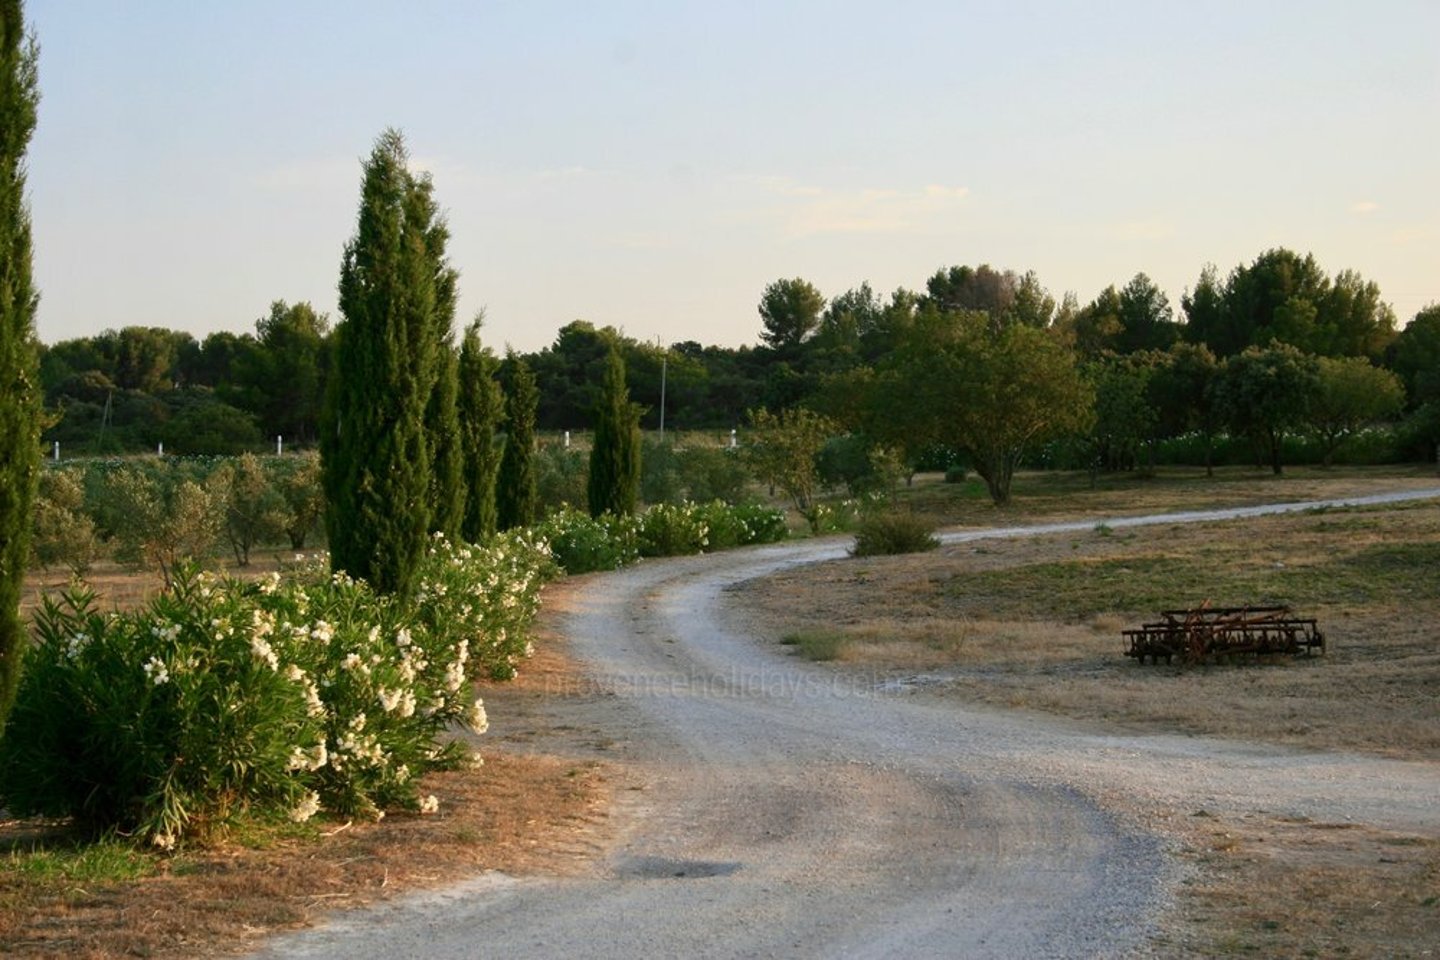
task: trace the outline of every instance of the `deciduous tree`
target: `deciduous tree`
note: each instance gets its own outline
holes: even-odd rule
[[[1215,397],[1222,416],[1234,433],[1251,437],[1268,460],[1275,475],[1283,473],[1283,440],[1306,426],[1318,383],[1318,366],[1315,358],[1288,344],[1278,344],[1267,348],[1251,347],[1226,361],[1216,380]]]
[[[1026,448],[1068,433],[1084,433],[1093,417],[1093,391],[1077,371],[1073,355],[1046,331],[1017,323],[995,329],[989,314],[981,312],[944,313],[931,307],[920,314],[906,343],[882,369],[875,394],[894,422],[904,422],[915,441],[945,443],[968,451],[995,504],[1008,504],[1014,472]]]
[[[814,494],[819,482],[818,457],[827,439],[836,432],[833,424],[826,418],[805,408],[794,408],[773,413],[762,408],[747,412],[750,427],[744,439],[743,456],[758,480],[784,491],[799,511],[811,519]]]
[[[1330,358],[1322,357],[1318,359],[1318,379],[1309,415],[1309,429],[1321,443],[1323,465],[1329,467],[1338,448],[1359,429],[1397,415],[1404,405],[1404,390],[1398,377],[1392,372],[1376,367],[1363,357]]]

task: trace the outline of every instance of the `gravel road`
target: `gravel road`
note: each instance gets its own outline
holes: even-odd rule
[[[1369,824],[1434,836],[1440,833],[1440,766],[1178,736],[1098,735],[1064,723],[938,702],[816,667],[757,643],[743,628],[744,583],[785,567],[840,557],[849,543],[830,539],[640,565],[590,580],[562,628],[610,703],[607,713],[646,785],[618,804],[619,837],[582,876],[516,879],[493,873],[443,892],[406,897],[271,941],[260,955],[267,958],[654,956],[761,957],[1142,957],[1182,870],[1171,853],[1164,822],[1207,808]],[[1440,495],[1432,489],[1384,497],[1102,520],[1113,528],[1150,523],[1200,522],[1322,506]],[[948,534],[952,541],[1090,529],[1096,520]]]

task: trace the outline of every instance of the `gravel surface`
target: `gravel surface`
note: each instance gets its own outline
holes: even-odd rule
[[[652,956],[765,957],[1096,957],[1148,955],[1157,922],[1182,874],[1166,823],[1207,809],[1368,824],[1433,836],[1440,832],[1440,766],[1175,736],[1098,735],[1058,721],[965,707],[826,670],[756,643],[743,628],[745,582],[786,567],[843,556],[849,542],[829,539],[654,563],[591,579],[561,627],[608,701],[604,716],[647,789],[630,793],[615,812],[621,828],[610,850],[584,876],[516,879],[493,873],[441,893],[406,897],[270,942],[262,957],[619,957]],[[1319,506],[1315,503],[1103,521],[1112,527],[1211,520]],[[956,533],[951,540],[1088,529],[1100,520]]]

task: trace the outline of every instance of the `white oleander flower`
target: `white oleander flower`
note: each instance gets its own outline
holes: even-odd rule
[[[166,665],[157,657],[152,656],[143,666],[143,671],[156,687],[165,683],[169,680],[169,674]]]
[[[472,705],[467,716],[467,724],[476,734],[484,734],[488,729],[488,717],[483,704],[483,699],[477,698]]]
[[[302,823],[307,821],[320,811],[320,799],[318,793],[310,790],[298,805],[289,812],[289,817],[293,822]]]

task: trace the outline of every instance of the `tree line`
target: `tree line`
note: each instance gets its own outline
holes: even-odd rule
[[[1314,426],[1332,452],[1359,424],[1405,416],[1404,453],[1430,457],[1440,429],[1440,306],[1426,307],[1401,330],[1376,285],[1347,270],[1330,277],[1311,256],[1274,248],[1222,275],[1207,266],[1175,312],[1164,293],[1142,272],[1122,286],[1110,285],[1082,306],[1072,294],[1057,303],[1035,275],[983,266],[944,267],[928,279],[922,292],[902,288],[883,298],[866,283],[829,298],[801,278],[776,280],[763,290],[757,307],[760,342],[735,349],[687,341],[660,347],[581,320],[565,325],[543,350],[513,356],[535,381],[535,430],[591,429],[609,356],[619,355],[643,426],[658,427],[663,391],[665,424],[673,429],[728,429],[744,424],[750,409],[824,408],[844,428],[873,434],[875,422],[903,425],[911,447],[926,428],[891,411],[860,417],[857,386],[869,377],[930,388],[962,375],[979,384],[990,367],[927,368],[920,360],[969,350],[973,361],[990,349],[1050,350],[1081,372],[1091,391],[1066,401],[1093,409],[1095,457],[1104,468],[1125,468],[1158,437],[1229,431],[1262,439],[1273,455],[1284,435]],[[212,333],[201,342],[182,332],[136,326],[43,347],[39,375],[51,421],[44,438],[76,453],[164,448],[179,453],[222,453],[261,448],[278,436],[300,446],[314,444],[336,340],[328,318],[306,303],[275,302],[252,334]],[[1290,382],[1266,394],[1253,361],[1241,356],[1275,350],[1261,366]],[[459,389],[476,390],[486,368],[473,355]],[[443,347],[461,360],[447,333]],[[974,438],[950,437],[969,449]]]

